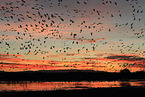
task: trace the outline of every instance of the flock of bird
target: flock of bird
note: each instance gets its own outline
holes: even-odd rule
[[[55,0],[57,1],[49,0],[28,0],[30,1],[24,0],[7,0],[0,4],[0,26],[1,24],[0,32],[0,49],[1,47],[0,53],[17,55],[18,54],[23,54],[28,55],[33,53],[34,56],[40,53],[43,57],[42,56],[42,60],[48,59],[42,54],[46,54],[52,51],[56,54],[64,54],[72,50],[73,53],[79,54],[84,52],[86,53],[95,52],[98,47],[103,48],[107,47],[112,51],[119,48],[119,53],[125,54],[129,52],[136,54],[144,55],[145,51],[139,48],[144,48],[145,42],[141,42],[142,44],[137,47],[134,46],[134,42],[128,44],[122,39],[118,37],[118,45],[114,44],[110,45],[104,37],[108,36],[100,37],[96,36],[103,32],[112,33],[114,29],[120,29],[121,27],[126,28],[132,33],[129,38],[136,41],[140,40],[144,38],[144,24],[140,27],[136,28],[133,26],[137,26],[140,21],[142,24],[142,15],[144,15],[144,11],[141,6],[139,0],[127,0],[121,1],[127,3],[131,10],[131,14],[128,18],[132,20],[124,22],[126,23],[118,22],[114,23],[113,27],[105,28],[105,20],[110,19],[114,20],[116,19],[122,19],[122,17],[125,17],[125,12],[123,13],[121,8],[118,7],[118,12],[114,13],[112,11],[108,11],[102,12],[104,11],[100,9],[94,8],[88,10],[91,1],[96,3],[99,2],[102,8],[110,6],[114,6],[116,8],[121,5],[119,0],[102,0],[98,1],[90,0],[77,0],[79,1],[73,0],[68,1],[66,0]],[[64,29],[76,29],[75,31],[71,31],[69,34],[63,33]],[[61,47],[58,47],[58,43],[55,43],[55,41],[62,41]],[[68,2],[73,2],[74,7]],[[81,6],[85,7],[87,9],[81,9]],[[124,30],[121,31],[126,34],[131,34],[127,32],[123,32]],[[88,48],[86,44],[91,44]],[[90,20],[94,20],[91,24]],[[85,37],[86,31],[88,31],[86,36]],[[11,38],[13,39],[11,42]],[[44,50],[42,49],[47,48]]]

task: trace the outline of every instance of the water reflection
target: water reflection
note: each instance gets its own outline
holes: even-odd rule
[[[145,85],[145,80],[139,81],[133,80],[135,81],[88,81],[72,82],[40,82],[24,81],[13,82],[11,81],[0,81],[0,91],[44,91],[61,90],[67,90],[80,89],[95,88],[99,88],[116,87],[127,87],[136,86],[140,86],[144,87]]]

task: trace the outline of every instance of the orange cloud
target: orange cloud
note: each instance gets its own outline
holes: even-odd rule
[[[29,71],[46,70],[57,70],[70,69],[87,70],[103,71],[112,72],[118,72],[122,69],[125,68],[129,68],[131,72],[140,71],[140,70],[145,71],[145,58],[142,58],[137,55],[110,55],[106,57],[102,58],[94,58],[88,57],[80,58],[79,57],[80,61],[62,61],[44,60],[27,60],[19,58],[16,58],[20,56],[22,57],[24,57],[20,55],[16,55],[17,57],[10,57],[14,55],[11,55],[1,54],[0,57],[1,62],[0,65],[0,71],[20,71]],[[78,55],[80,54],[67,54],[64,56],[73,56]]]
[[[24,57],[24,55],[14,54],[4,54],[0,53],[0,58],[4,58],[15,57]]]
[[[79,42],[79,44],[94,43],[97,42],[99,40],[105,40],[105,38],[97,39],[92,39],[80,38],[76,39],[78,38],[66,38],[66,40],[74,40]]]

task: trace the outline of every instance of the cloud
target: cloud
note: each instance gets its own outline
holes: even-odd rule
[[[138,55],[127,55],[123,54],[125,55],[111,55],[104,58],[104,59],[111,60],[117,63],[117,62],[123,65],[120,66],[123,67],[127,67],[133,70],[134,71],[138,71],[143,70],[144,72],[145,68],[145,58],[141,57]]]
[[[145,61],[145,58],[141,57],[140,57],[137,55],[113,55],[105,57],[108,59],[116,59],[120,60],[133,61]]]
[[[40,65],[36,64],[24,64],[10,63],[0,63],[0,72],[2,70],[10,72],[23,71],[30,71],[45,70],[52,70],[67,69],[71,69],[71,67],[57,66],[44,65],[38,64]]]
[[[20,71],[30,71],[45,70],[58,70],[69,69],[67,70],[71,69],[86,70],[90,70],[94,69],[95,70],[99,70],[100,72],[100,69],[103,70],[103,68],[106,68],[106,66],[99,64],[101,63],[93,62],[88,62],[88,60],[84,61],[60,61],[44,60],[29,60],[18,58],[16,58],[4,57],[7,56],[7,55],[3,55],[5,56],[3,57],[0,57],[1,62],[0,63],[0,71],[6,71],[10,72],[11,70],[11,72]],[[71,55],[66,55],[68,56],[72,55],[77,56],[74,54],[69,54]],[[9,56],[10,56],[9,54],[8,57]]]
[[[13,58],[11,57],[15,58],[20,57],[25,57],[23,55],[17,54],[4,54],[0,53],[0,58],[9,58],[9,57]]]
[[[78,43],[80,44],[93,43],[97,42],[99,40],[105,40],[105,38],[96,39],[92,39],[82,38],[66,38],[66,40],[72,40],[80,42]]]
[[[46,70],[57,70],[70,69],[87,70],[104,71],[112,72],[116,71],[120,71],[122,69],[127,67],[127,68],[131,69],[131,72],[137,71],[144,70],[145,66],[145,58],[143,58],[137,55],[109,55],[106,57],[97,57],[99,56],[93,57],[88,57],[78,58],[81,60],[77,61],[76,60],[72,61],[62,61],[44,60],[28,60],[15,57],[12,56],[14,55],[6,54],[0,54],[0,61],[1,59],[0,66],[0,71],[4,70],[5,71],[25,71],[29,71]],[[67,54],[64,56],[76,56],[80,54],[78,54]],[[16,56],[20,56],[22,55],[18,55]]]
[[[85,55],[89,55],[87,54],[79,54],[73,53],[69,53],[65,55],[70,56],[74,56]]]

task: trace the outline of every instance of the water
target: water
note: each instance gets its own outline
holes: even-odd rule
[[[17,81],[19,82],[15,81],[16,82],[10,81],[0,81],[0,92],[5,91],[45,91],[62,90],[69,90],[80,89],[97,88],[102,88],[119,87],[145,87],[145,80],[131,80],[127,81],[87,81],[71,82],[44,82],[38,81],[40,82],[36,81],[35,82],[31,81]]]

